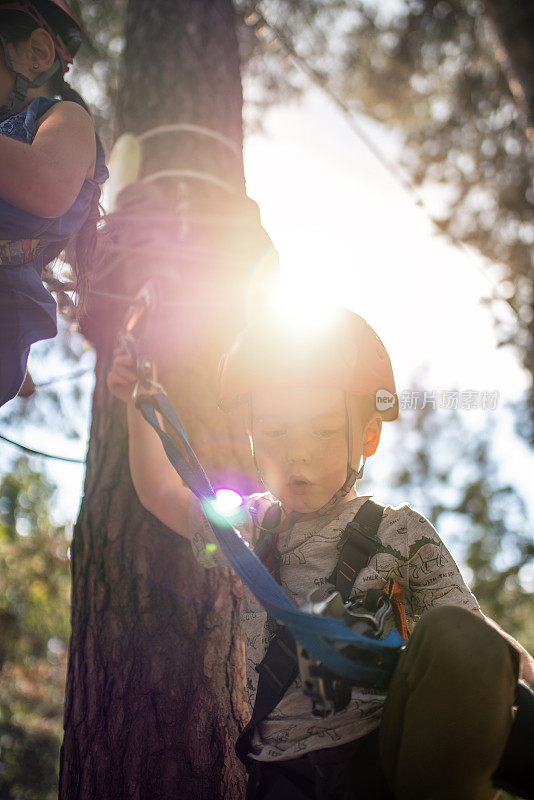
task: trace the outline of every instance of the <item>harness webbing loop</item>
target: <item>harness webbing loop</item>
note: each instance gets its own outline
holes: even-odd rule
[[[278,626],[262,661],[256,668],[259,678],[254,706],[251,719],[241,733],[236,743],[236,754],[246,764],[254,729],[278,705],[289,688],[295,680],[299,671],[294,638],[285,626]],[[337,587],[337,574],[343,570],[350,571],[352,577],[346,598],[343,594],[343,600],[347,600],[357,575],[367,564],[370,558],[377,551],[380,541],[376,535],[384,507],[368,499],[360,508],[353,520],[349,522],[344,532],[347,536],[335,568],[328,581]],[[255,551],[263,563],[279,582],[278,573],[279,554],[275,553],[273,534],[268,530],[262,530]],[[361,652],[362,659],[366,660],[366,653]],[[358,539],[362,539],[362,547],[358,546]],[[354,562],[349,561],[354,554]]]

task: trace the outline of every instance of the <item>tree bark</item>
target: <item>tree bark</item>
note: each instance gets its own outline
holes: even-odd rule
[[[507,73],[509,85],[514,96],[525,114],[527,121],[527,133],[530,139],[534,142],[534,7],[531,0],[515,0],[511,1],[495,0],[486,0],[486,10],[494,25],[503,50],[497,54]]]
[[[60,780],[60,800],[181,799],[212,800],[244,797],[244,774],[233,752],[234,740],[247,715],[244,685],[244,655],[238,613],[241,584],[229,569],[204,570],[195,564],[188,543],[167,529],[139,505],[129,477],[124,405],[111,397],[104,384],[124,307],[110,298],[94,296],[82,330],[97,349],[96,384],[84,496],[72,543],[72,622]],[[242,158],[211,137],[187,133],[173,133],[149,138],[143,146],[142,177],[164,169],[186,169],[206,173],[232,186],[233,194],[206,180],[171,178],[126,189],[118,212],[127,213],[117,229],[122,256],[98,289],[132,296],[149,277],[158,279],[164,300],[154,317],[147,339],[160,367],[160,375],[215,486],[233,485],[245,492],[257,487],[245,439],[238,422],[215,411],[217,360],[244,322],[251,275],[269,276],[276,268],[276,258],[253,205],[245,200]],[[206,126],[233,140],[241,153],[241,88],[233,6],[228,0],[130,0],[126,24],[126,42],[117,108],[117,130],[139,133],[163,124],[182,123]],[[265,293],[260,280],[259,298]]]

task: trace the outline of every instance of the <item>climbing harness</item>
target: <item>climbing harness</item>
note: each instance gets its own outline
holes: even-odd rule
[[[69,209],[58,218],[42,218],[0,199],[0,320],[2,355],[2,366],[0,384],[0,406],[16,396],[24,380],[29,349],[34,342],[53,337],[57,334],[57,304],[44,285],[47,275],[44,269],[64,248],[67,241],[82,228],[90,212],[95,193],[107,177],[103,148],[97,136],[96,145],[96,164],[94,178],[84,180],[80,191]],[[33,141],[37,120],[60,101],[52,98],[38,97],[23,111],[1,125],[2,133],[29,144]],[[2,6],[0,2],[0,18]]]
[[[285,626],[279,625],[270,641],[263,659],[256,669],[259,675],[255,701],[250,721],[239,736],[236,745],[236,754],[246,764],[254,728],[273,711],[300,673],[303,692],[312,699],[312,715],[325,718],[344,709],[350,703],[352,686],[375,687],[373,681],[352,680],[335,673],[306,649]],[[360,598],[348,601],[356,578],[382,544],[376,535],[385,507],[367,499],[340,536],[342,544],[336,566],[328,580],[333,589],[326,596],[323,589],[315,590],[302,610],[314,615],[325,615],[342,621],[351,629],[367,639],[378,640],[383,636],[384,623],[392,608],[387,582],[383,590],[369,590]],[[276,547],[273,529],[278,525],[273,505],[263,519],[255,552],[274,578],[279,583],[280,557]],[[363,647],[350,645],[343,652],[353,660],[372,666],[377,656]],[[400,650],[387,652],[385,663],[393,672]],[[407,627],[402,637],[406,642],[409,637]]]
[[[311,613],[328,615],[343,620],[348,627],[366,637],[373,639],[382,639],[386,620],[394,615],[397,628],[407,643],[409,636],[407,625],[399,626],[397,622],[397,610],[399,606],[406,618],[401,598],[393,599],[392,588],[400,589],[393,579],[389,579],[382,590],[374,589],[351,601],[347,600],[336,590],[325,596],[321,589],[313,592],[308,602],[303,608]],[[312,715],[323,718],[328,717],[344,709],[350,702],[352,688],[363,684],[338,676],[313,657],[297,641],[296,645],[299,669],[304,693],[312,698]],[[344,653],[355,660],[367,662],[369,657],[367,653],[351,645],[344,649]],[[392,671],[396,664],[399,652],[390,659]],[[345,561],[343,567],[347,566]]]
[[[271,616],[287,627],[288,631],[311,653],[335,673],[368,685],[387,687],[391,676],[393,658],[406,643],[395,629],[382,640],[373,640],[349,629],[343,621],[302,611],[291,601],[241,535],[216,508],[214,491],[190,444],[182,423],[163,388],[147,370],[154,364],[144,350],[142,342],[150,316],[156,310],[150,290],[143,293],[145,284],[138,296],[138,302],[133,304],[127,315],[119,334],[119,342],[125,342],[129,353],[134,353],[137,376],[133,397],[136,406],[157,434],[174,469],[200,502],[224,556]],[[352,645],[370,654],[371,663],[357,664],[337,649],[333,642]],[[160,425],[158,414],[164,419],[166,430]]]

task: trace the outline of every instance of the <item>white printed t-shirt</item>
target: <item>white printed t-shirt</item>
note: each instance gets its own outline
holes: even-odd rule
[[[351,597],[358,597],[371,588],[382,589],[389,578],[393,577],[403,590],[408,627],[411,631],[422,613],[431,606],[454,605],[476,610],[479,604],[466,585],[453,558],[428,520],[405,503],[397,507],[386,506],[378,531],[381,546],[356,578]],[[255,728],[250,755],[259,760],[266,761],[296,758],[310,751],[344,744],[368,734],[379,726],[385,693],[355,687],[348,707],[325,720],[312,716],[312,699],[304,694],[298,677],[275,709]],[[299,606],[306,602],[311,592],[326,584],[337,563],[339,553],[338,546],[343,531],[369,496],[360,496],[339,506],[329,514],[295,523],[290,529],[278,534],[277,547],[280,553],[280,581],[285,593]],[[255,669],[264,657],[272,633],[267,627],[267,613],[249,589],[244,585],[240,614],[245,643],[247,692],[252,713],[259,676]],[[191,512],[191,542],[196,559],[206,568],[228,563],[214,545],[214,536],[199,504],[194,503]],[[254,547],[259,537],[259,527],[266,511],[275,500],[269,493],[252,495],[245,502],[245,521],[237,526],[245,539]],[[391,620],[384,634],[394,626]]]

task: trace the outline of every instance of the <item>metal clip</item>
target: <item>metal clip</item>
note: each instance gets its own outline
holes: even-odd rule
[[[154,279],[150,279],[141,288],[128,309],[118,334],[118,344],[131,357],[134,362],[138,380],[135,385],[132,397],[135,403],[137,401],[141,388],[161,392],[162,388],[155,378],[155,367],[152,357],[142,349],[145,334],[149,317],[157,305],[157,294],[156,283]]]
[[[132,400],[137,407],[138,398],[142,389],[146,396],[147,393],[146,389],[151,390],[147,394],[154,393],[167,394],[159,382],[151,379],[138,379],[135,384],[132,396]]]

